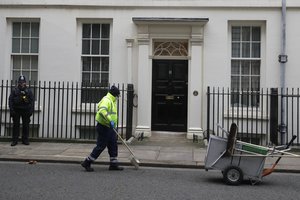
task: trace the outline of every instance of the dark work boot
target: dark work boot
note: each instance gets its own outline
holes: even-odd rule
[[[29,141],[28,140],[24,140],[23,139],[22,144],[27,145],[29,145]]]
[[[12,141],[11,146],[15,146],[19,143],[17,141]]]
[[[124,168],[117,165],[110,165],[109,168],[109,170],[120,171],[124,170]]]
[[[87,159],[85,159],[81,164],[82,167],[86,169],[85,170],[88,172],[91,172],[95,170],[91,167],[91,164],[93,162]]]

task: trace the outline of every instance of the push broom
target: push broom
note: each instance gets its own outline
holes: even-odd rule
[[[133,152],[129,146],[128,146],[126,142],[116,130],[115,128],[114,130],[116,134],[117,134],[119,138],[128,150],[130,152],[131,156],[132,156],[130,160],[131,164],[136,168],[134,169],[138,169],[139,167],[140,162],[135,156]]]
[[[278,158],[274,164],[273,164],[271,168],[267,168],[263,170],[262,177],[266,176],[272,173],[272,171],[273,173],[276,166],[282,157],[278,157]],[[296,138],[298,136],[294,135],[293,136],[292,138],[285,148],[286,149],[290,148],[289,147],[293,142]],[[285,153],[280,154],[282,155]]]

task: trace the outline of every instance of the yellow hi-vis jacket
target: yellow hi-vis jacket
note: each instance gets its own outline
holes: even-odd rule
[[[108,127],[110,127],[110,121],[114,121],[115,125],[117,125],[117,104],[116,97],[115,97],[111,94],[108,92],[106,96],[103,97],[97,105],[98,110],[96,114],[95,120],[99,123]]]

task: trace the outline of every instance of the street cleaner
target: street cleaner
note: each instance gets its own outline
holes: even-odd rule
[[[100,155],[106,147],[107,147],[110,158],[110,163],[109,170],[123,170],[124,168],[119,166],[117,157],[118,157],[117,135],[114,129],[116,127],[118,115],[117,117],[117,99],[120,95],[120,91],[117,87],[113,85],[110,89],[108,93],[101,99],[97,106],[98,111],[95,118],[97,122],[96,129],[98,135],[96,145],[90,154],[85,159],[81,164],[81,165],[86,171],[91,172],[95,170],[91,167],[91,163],[95,161]]]

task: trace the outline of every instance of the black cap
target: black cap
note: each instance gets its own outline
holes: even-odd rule
[[[18,83],[26,83],[26,79],[24,75],[21,75],[18,80]]]
[[[120,92],[118,88],[114,85],[112,86],[111,87],[109,91],[109,93],[116,97],[120,95]]]

